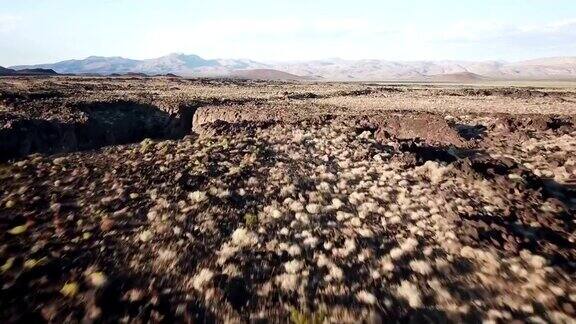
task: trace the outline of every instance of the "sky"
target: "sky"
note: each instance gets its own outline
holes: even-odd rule
[[[576,0],[570,0],[370,0],[243,0],[156,0],[0,0],[0,66],[43,63],[92,56],[119,56],[137,59],[152,58],[174,53],[196,54],[206,58],[247,58],[264,62],[306,60],[332,58],[354,59],[419,60],[496,60],[515,61],[534,58],[560,56],[576,56]]]

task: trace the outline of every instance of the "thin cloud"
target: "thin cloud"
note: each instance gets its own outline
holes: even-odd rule
[[[476,42],[505,41],[511,41],[515,43],[521,42],[527,40],[543,43],[553,40],[565,42],[570,41],[576,41],[576,19],[572,20],[565,20],[541,25],[521,26],[506,25],[494,23],[487,23],[477,24],[470,23],[466,25],[455,25],[451,34],[447,34],[437,39],[449,42],[471,43]]]
[[[6,33],[11,32],[15,30],[22,19],[20,16],[5,14],[0,14],[0,33]]]
[[[251,19],[239,19],[213,20],[201,22],[192,26],[191,32],[195,32],[210,31],[210,34],[216,36],[227,36],[229,37],[248,34],[252,35],[272,35],[299,34],[303,33],[314,34],[325,34],[360,32],[367,32],[379,30],[376,24],[360,19],[351,18],[335,19],[323,19],[311,20],[292,18],[286,19],[261,19],[257,20]]]

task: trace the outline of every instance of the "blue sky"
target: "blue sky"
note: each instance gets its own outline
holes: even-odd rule
[[[151,58],[174,52],[193,53],[208,58],[249,58],[262,61],[303,60],[338,57],[348,59],[368,58],[398,60],[506,60],[510,61],[549,56],[576,56],[576,0],[493,0],[471,1],[457,0],[352,1],[322,0],[313,1],[297,0],[208,0],[202,1],[166,0],[162,1],[130,0],[0,0],[0,65],[7,66],[18,64],[44,63],[93,55]]]

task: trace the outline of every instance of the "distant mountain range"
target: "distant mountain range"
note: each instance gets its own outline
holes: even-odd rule
[[[486,61],[479,62],[463,61],[398,61],[376,60],[354,60],[334,59],[288,62],[263,63],[247,59],[205,59],[197,55],[171,54],[153,59],[137,60],[118,57],[100,57],[94,56],[79,60],[69,60],[56,63],[10,67],[15,70],[36,69],[50,69],[62,74],[100,74],[104,75],[134,73],[143,73],[148,75],[167,74],[174,74],[187,77],[231,77],[287,79],[352,80],[372,81],[391,80],[420,81],[436,81],[455,82],[459,80],[470,82],[492,79],[513,80],[532,79],[549,80],[576,80],[576,57],[545,58],[520,62]]]
[[[252,79],[275,80],[301,80],[312,79],[314,78],[305,77],[292,74],[272,69],[247,69],[243,70],[236,70],[232,72],[230,76],[232,77],[244,79]]]

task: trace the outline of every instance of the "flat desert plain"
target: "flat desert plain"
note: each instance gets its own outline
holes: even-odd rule
[[[288,82],[132,77],[101,78],[60,77],[9,77],[0,79],[0,315],[1,322],[291,322],[295,323],[400,322],[495,322],[574,323],[576,316],[576,194],[576,88],[569,85],[480,85]]]

